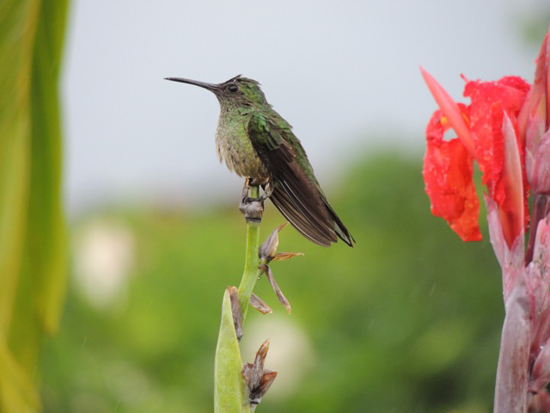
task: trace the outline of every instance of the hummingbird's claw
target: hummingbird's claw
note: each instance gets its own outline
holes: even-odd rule
[[[246,178],[249,179],[249,185],[254,186],[261,186],[265,185],[269,182],[269,178],[254,178],[250,180],[250,178]]]
[[[264,189],[264,191],[263,195],[264,199],[270,198],[273,192],[273,186],[271,181],[269,181],[265,184]]]
[[[262,180],[256,179],[250,180],[250,178],[246,178],[243,186],[242,193],[241,203],[261,202],[262,203],[272,195],[273,191],[273,187],[270,181],[264,179]],[[258,198],[253,198],[248,196],[250,185],[255,186],[263,185],[263,192]]]

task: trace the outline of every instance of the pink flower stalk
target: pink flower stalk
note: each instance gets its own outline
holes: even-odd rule
[[[539,221],[548,215],[550,208],[550,202],[548,196],[550,192],[550,164],[548,160],[550,156],[550,137],[549,126],[550,118],[549,113],[550,107],[549,103],[548,84],[550,80],[549,71],[549,43],[547,34],[544,40],[538,57],[534,83],[532,88],[528,95],[519,117],[519,126],[522,137],[525,141],[526,153],[526,168],[527,178],[530,184],[533,197],[533,207],[531,215],[533,222],[533,229],[530,235],[526,260],[531,261],[537,229],[536,226]]]
[[[479,204],[472,178],[474,161],[478,165],[486,191],[484,197],[487,208],[491,242],[502,270],[504,299],[506,314],[503,326],[496,383],[494,412],[550,412],[550,396],[546,389],[550,379],[550,127],[550,43],[546,34],[539,57],[533,87],[518,77],[505,77],[496,82],[466,81],[464,96],[470,98],[470,105],[456,103],[430,74],[421,69],[422,74],[440,109],[435,112],[429,122],[426,131],[427,149],[424,161],[423,175],[433,214],[444,218],[455,232],[465,241],[474,241],[482,239],[478,224]],[[451,128],[458,137],[445,141],[444,135]],[[529,228],[528,194],[532,195],[532,208]],[[523,235],[529,230],[529,240],[526,249]]]

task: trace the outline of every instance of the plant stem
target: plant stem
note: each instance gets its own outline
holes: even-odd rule
[[[259,275],[259,255],[258,257],[260,230],[260,223],[248,221],[247,224],[246,251],[244,272],[238,290],[239,300],[241,308],[242,317],[242,321],[244,324],[249,305],[249,301],[254,287]],[[250,186],[250,197],[255,198],[259,197],[259,186]]]

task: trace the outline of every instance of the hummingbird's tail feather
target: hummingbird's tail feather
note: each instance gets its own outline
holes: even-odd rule
[[[299,192],[300,196],[287,185],[283,182],[274,185],[270,198],[275,206],[282,214],[300,233],[313,242],[319,245],[327,247],[336,242],[338,237],[342,239],[346,244],[352,247],[355,241],[347,229],[323,196],[318,193],[316,194],[307,193],[311,191]]]
[[[332,208],[326,199],[323,199],[329,213],[333,220],[334,229],[339,238],[352,248],[354,243],[356,242],[343,223]]]
[[[300,233],[313,242],[319,245],[328,247],[337,240],[336,236],[333,230],[325,225],[320,227],[312,218],[310,213],[306,211],[299,205],[289,197],[288,193],[281,186],[275,186],[270,198],[273,203],[281,213]]]

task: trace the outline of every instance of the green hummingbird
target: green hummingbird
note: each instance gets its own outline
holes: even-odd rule
[[[261,185],[264,191],[264,197],[269,198],[286,219],[304,236],[318,245],[329,246],[339,238],[352,247],[354,239],[328,202],[316,178],[305,151],[297,137],[293,134],[291,125],[277,113],[267,101],[258,81],[238,75],[220,84],[212,84],[188,79],[171,77],[165,79],[198,86],[213,92],[220,103],[220,115],[215,137],[217,154],[220,160],[225,162],[229,170],[242,177],[249,179],[253,185]]]

